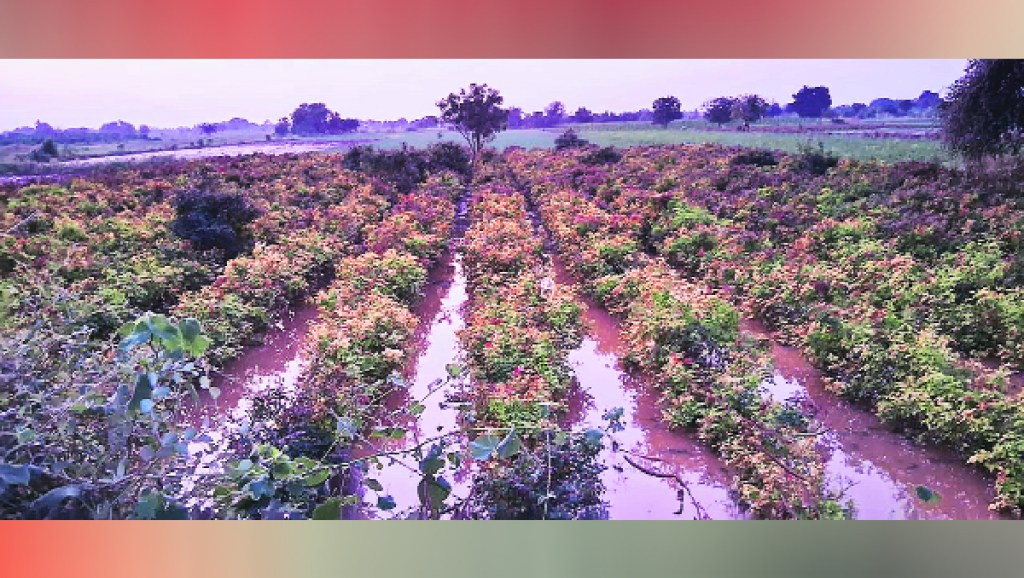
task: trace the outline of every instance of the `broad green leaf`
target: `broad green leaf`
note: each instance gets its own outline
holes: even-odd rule
[[[420,416],[426,409],[424,405],[418,402],[411,405],[409,409],[409,413],[413,416],[416,417]]]
[[[938,493],[923,485],[918,485],[916,488],[917,497],[926,503],[935,503],[939,501],[940,497]]]
[[[185,520],[189,519],[188,514],[188,510],[182,505],[175,502],[165,502],[160,510],[157,511],[155,518],[157,520]]]
[[[147,329],[143,329],[134,332],[125,337],[120,343],[119,348],[123,351],[128,351],[139,345],[141,345],[149,341],[152,333]]]
[[[308,487],[315,487],[324,483],[330,476],[330,470],[326,468],[321,468],[314,471],[307,475],[303,478],[303,484]]]
[[[157,512],[161,509],[163,502],[163,496],[158,493],[152,492],[146,492],[138,501],[135,508],[135,514],[137,518],[150,520],[156,518]]]
[[[312,517],[313,520],[339,520],[341,516],[341,512],[342,500],[339,498],[331,498],[314,509]]]
[[[565,444],[568,440],[568,433],[563,431],[559,431],[554,435],[552,442],[557,446],[561,446]]]
[[[34,502],[32,506],[33,510],[41,510],[48,513],[61,504],[66,498],[75,498],[81,496],[81,486],[77,485],[68,485],[52,489]]]
[[[151,399],[153,389],[155,382],[150,380],[154,374],[150,373],[144,373],[140,372],[137,376],[135,389],[129,404],[129,411],[138,411],[142,400],[147,399]]]
[[[275,489],[273,483],[267,475],[263,475],[247,484],[248,490],[254,499],[258,500],[264,497],[270,497],[274,495]]]
[[[500,441],[498,437],[491,435],[480,436],[469,444],[472,457],[476,460],[481,461],[489,459],[495,451]]]
[[[16,434],[17,438],[17,443],[20,445],[31,443],[37,439],[37,435],[32,429],[28,428],[23,428],[18,430]]]
[[[431,477],[424,477],[418,485],[418,492],[421,502],[435,508],[441,505],[451,492],[450,484],[442,477],[437,478]]]
[[[291,463],[287,461],[277,461],[272,465],[271,469],[273,476],[277,479],[283,479],[290,476],[294,473],[294,469]]]
[[[428,456],[428,457],[420,461],[419,466],[421,472],[425,475],[431,476],[435,474],[444,467],[445,462],[442,458]]]
[[[188,345],[191,345],[197,338],[203,334],[202,328],[200,322],[194,318],[187,318],[180,323],[179,328],[183,342]]]
[[[586,443],[593,445],[600,445],[604,434],[601,430],[595,429],[590,429],[584,433],[584,439]]]
[[[462,373],[462,369],[460,365],[456,364],[448,364],[445,366],[448,374],[451,378],[458,378]]]
[[[366,487],[374,491],[378,492],[383,491],[383,487],[378,480],[371,478],[367,478],[362,481]]]
[[[146,321],[150,331],[155,335],[165,341],[171,341],[180,340],[181,335],[179,329],[168,321],[164,315],[149,315]]]
[[[515,456],[521,449],[521,440],[513,429],[500,444],[497,449],[498,458],[506,459]]]
[[[396,504],[395,500],[391,496],[388,495],[384,496],[379,496],[377,502],[377,506],[379,509],[387,511],[395,508]]]

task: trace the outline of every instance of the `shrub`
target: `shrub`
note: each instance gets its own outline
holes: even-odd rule
[[[839,157],[830,152],[826,152],[823,143],[819,142],[817,149],[809,144],[799,146],[798,164],[802,169],[815,175],[820,176],[827,174],[830,169],[836,167],[839,161]]]
[[[226,258],[233,258],[249,248],[251,244],[251,232],[246,227],[262,213],[239,194],[192,190],[179,195],[174,202],[176,218],[171,224],[171,230],[180,237],[189,240],[197,250],[220,250]]]
[[[582,147],[589,144],[588,141],[578,136],[578,134],[573,129],[569,128],[556,138],[555,143],[555,150],[562,150]]]
[[[621,159],[621,154],[612,146],[600,148],[586,154],[580,161],[587,165],[592,166],[618,163]]]
[[[730,165],[749,165],[761,167],[768,166],[774,166],[778,164],[778,160],[773,151],[765,149],[752,149],[739,153],[730,160]]]

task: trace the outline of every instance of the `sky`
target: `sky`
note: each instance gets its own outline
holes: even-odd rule
[[[281,119],[302,102],[322,102],[343,117],[380,120],[411,119],[437,114],[436,101],[476,81],[497,88],[505,98],[505,106],[517,106],[528,112],[542,109],[553,100],[562,101],[570,114],[582,105],[595,112],[648,109],[657,97],[677,96],[684,110],[692,110],[713,97],[755,93],[785,105],[802,86],[829,86],[834,105],[867,102],[879,97],[916,98],[924,89],[944,93],[966,68],[964,60],[0,60],[0,130],[7,130],[44,121],[58,128],[91,127],[115,120],[166,128],[222,121],[238,116],[254,122]]]

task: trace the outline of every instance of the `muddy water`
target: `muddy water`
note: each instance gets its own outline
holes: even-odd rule
[[[765,395],[781,402],[793,397],[805,397],[827,431],[821,438],[820,446],[827,460],[826,469],[830,488],[844,489],[844,496],[855,503],[855,517],[859,519],[994,519],[999,517],[986,508],[994,495],[994,486],[978,471],[968,467],[956,456],[938,449],[920,446],[889,430],[873,414],[852,406],[826,391],[820,375],[798,349],[773,342],[771,348],[775,369],[773,377],[763,383]],[[924,486],[938,493],[938,503],[925,503],[916,496],[916,486]],[[767,337],[764,329],[755,323],[745,322],[742,326],[744,333],[761,338]]]
[[[188,445],[190,454],[198,458],[199,463],[195,471],[196,475],[219,472],[222,466],[222,457],[228,450],[228,444],[231,434],[247,426],[252,394],[278,389],[285,397],[294,393],[298,385],[298,381],[308,364],[304,351],[305,338],[311,325],[319,313],[315,304],[305,304],[296,308],[270,331],[260,346],[248,348],[242,355],[227,363],[218,376],[213,379],[211,385],[220,389],[221,395],[214,401],[205,392],[201,397],[200,405],[193,410],[186,410],[183,421],[196,428],[204,435]],[[193,482],[186,480],[186,486]]]
[[[448,255],[432,272],[416,312],[422,321],[413,347],[418,353],[405,368],[404,373],[408,386],[406,390],[397,391],[385,401],[389,425],[404,427],[408,431],[403,439],[391,441],[378,441],[355,448],[353,455],[358,458],[374,454],[406,451],[421,446],[426,453],[439,437],[445,437],[446,451],[454,451],[466,443],[461,429],[459,405],[453,385],[448,379],[448,366],[459,361],[461,349],[457,334],[465,325],[462,309],[467,300],[466,280],[460,257]],[[371,467],[365,476],[376,480],[383,486],[382,495],[390,495],[396,503],[395,510],[383,511],[376,508],[373,490],[354,488],[362,497],[363,505],[346,512],[346,517],[360,519],[418,517],[420,501],[417,487],[421,478],[416,457],[412,455],[382,457],[383,469]],[[462,500],[469,495],[472,479],[472,467],[468,463],[457,472],[442,474],[452,487],[450,502]],[[423,404],[423,412],[416,419],[403,410],[417,403]]]
[[[605,443],[602,459],[607,467],[602,476],[610,518],[639,520],[708,518],[715,519],[737,519],[743,516],[729,494],[730,477],[719,459],[696,439],[669,429],[662,419],[656,394],[650,386],[628,376],[620,367],[619,360],[624,351],[616,320],[589,299],[580,297],[585,308],[583,317],[590,333],[569,356],[578,387],[570,400],[566,426],[604,428],[608,423],[604,414],[615,408],[622,408],[621,423],[623,430],[608,434],[615,443]],[[556,262],[556,281],[562,283],[571,282],[565,270]],[[645,473],[627,461],[626,457],[649,471]],[[679,496],[685,484],[685,496]]]

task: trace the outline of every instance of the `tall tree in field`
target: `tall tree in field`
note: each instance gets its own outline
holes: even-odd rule
[[[954,84],[940,110],[943,126],[943,139],[946,146],[970,160],[978,160],[984,157],[1007,154],[1018,155],[1024,147],[1024,60],[972,60],[965,71],[965,75]]]
[[[705,119],[710,122],[718,124],[720,126],[729,122],[732,118],[732,112],[736,105],[736,99],[729,97],[720,97],[707,102],[703,106],[703,114]]]
[[[682,117],[681,106],[680,101],[675,96],[666,96],[655,100],[652,105],[653,113],[652,123],[659,126],[666,127],[671,121],[676,120]]]
[[[832,104],[830,93],[828,88],[823,86],[815,87],[805,86],[793,95],[793,102],[789,107],[802,118],[818,118],[822,117]]]
[[[766,116],[769,106],[766,100],[757,95],[745,95],[737,97],[734,109],[735,116],[740,120],[747,122],[755,122]]]
[[[451,124],[468,142],[474,163],[485,144],[494,139],[498,132],[506,129],[508,120],[508,111],[502,108],[503,98],[497,90],[489,87],[485,84],[472,83],[468,90],[462,88],[458,94],[452,93],[442,100],[436,103],[440,110],[442,120]]]

